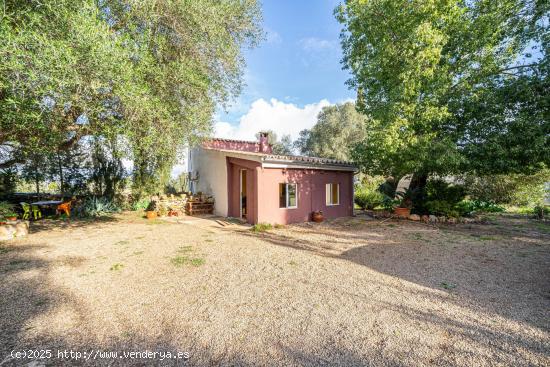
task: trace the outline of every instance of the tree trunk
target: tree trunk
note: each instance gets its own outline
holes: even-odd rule
[[[421,214],[426,214],[427,212],[425,207],[426,197],[426,187],[428,179],[428,174],[422,173],[414,173],[412,177],[410,182],[409,189],[413,191],[413,195],[412,199],[413,203],[412,209],[414,213]]]
[[[60,191],[63,196],[64,190],[64,180],[62,166],[61,158],[58,151],[57,155],[58,165],[58,166],[60,182]]]

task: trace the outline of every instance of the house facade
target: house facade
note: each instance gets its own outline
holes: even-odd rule
[[[333,218],[353,215],[353,178],[356,168],[353,164],[335,160],[311,157],[274,155],[265,135],[261,135],[259,142],[219,139],[212,139],[191,150],[189,158],[189,168],[192,179],[192,191],[214,196],[215,200],[214,213],[221,216],[243,218],[250,224],[261,223],[284,224],[309,221],[314,211],[322,211],[325,218]]]

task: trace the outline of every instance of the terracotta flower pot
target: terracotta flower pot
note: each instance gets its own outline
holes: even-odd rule
[[[7,220],[10,221],[16,221],[17,219],[17,217],[15,216],[11,217],[8,217]]]
[[[394,214],[400,217],[408,218],[410,214],[411,210],[410,208],[398,207],[394,209]]]
[[[147,219],[153,219],[157,218],[157,215],[156,211],[146,211],[146,215]]]
[[[315,211],[314,213],[313,211],[312,217],[313,221],[319,223],[323,221],[324,219],[324,217],[321,211]]]

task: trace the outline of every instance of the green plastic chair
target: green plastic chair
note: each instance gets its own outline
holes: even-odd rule
[[[37,220],[38,218],[42,218],[42,215],[40,209],[37,205],[31,205],[32,210],[34,219]]]
[[[20,204],[24,212],[22,218],[23,219],[25,220],[30,218],[31,210],[31,205],[28,205],[30,204],[24,202],[20,202]]]

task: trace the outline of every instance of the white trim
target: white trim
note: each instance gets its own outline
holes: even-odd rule
[[[340,184],[338,183],[327,183],[325,184],[326,196],[326,206],[339,206],[340,204]],[[337,185],[337,203],[331,203],[332,197],[332,187],[333,185]]]
[[[330,165],[325,164],[316,166],[310,165],[300,165],[273,163],[262,163],[262,168],[278,168],[301,169],[325,170],[336,171],[342,171],[355,172],[358,170],[353,167],[346,167]]]
[[[279,209],[297,209],[298,207],[298,195],[299,197],[298,190],[298,183],[292,182],[281,182],[283,183],[279,183],[279,185],[285,185],[286,188],[285,193],[285,207],[280,207],[279,205]],[[294,185],[295,187],[296,205],[294,206],[289,206],[289,194],[288,185]]]

